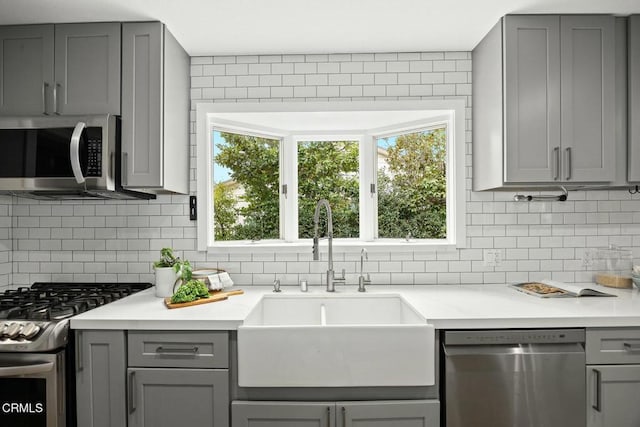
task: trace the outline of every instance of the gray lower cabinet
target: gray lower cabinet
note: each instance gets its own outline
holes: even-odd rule
[[[587,366],[586,370],[587,392],[587,427],[636,427],[640,425],[640,407],[637,402],[640,394],[640,328],[589,328],[586,332],[586,350]]]
[[[122,154],[123,158],[122,173],[122,187],[157,193],[176,193],[187,194],[189,190],[189,119],[190,61],[188,55],[162,22],[132,22],[122,24]]]
[[[41,115],[120,114],[121,23],[76,23],[72,24],[7,26],[0,26],[0,115]]]
[[[587,409],[587,427],[636,427],[640,425],[640,407],[637,402],[640,391],[640,365],[596,365],[587,367],[588,396]]]
[[[229,427],[229,364],[228,333],[224,331],[129,331],[128,336],[127,404],[128,408],[128,427],[182,427],[186,426],[209,427]]]
[[[323,427],[372,427],[389,426],[418,427],[439,427],[439,402],[435,400],[405,400],[401,401],[374,401],[340,402],[270,402],[236,401],[232,402],[232,427],[268,427],[289,426],[302,427],[306,426]]]
[[[616,106],[625,100],[616,98],[616,70],[625,60],[618,61],[616,31],[624,26],[624,21],[609,15],[506,15],[473,50],[473,73],[472,77],[474,126],[473,131],[473,187],[475,191],[521,186],[540,186],[579,183],[612,183],[616,178],[616,151],[619,132],[616,127]]]
[[[228,426],[228,409],[229,395],[228,370],[192,369],[129,368],[128,373],[128,401],[129,419],[128,427],[180,427],[184,426],[213,427],[219,427]]]
[[[84,427],[121,427],[126,426],[126,366],[127,360],[125,331],[82,330],[76,332],[76,383],[77,405],[77,425]]]

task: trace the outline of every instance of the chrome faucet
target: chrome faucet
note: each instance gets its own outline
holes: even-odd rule
[[[360,256],[360,274],[358,284],[358,292],[365,292],[366,290],[365,285],[371,284],[371,280],[368,272],[365,279],[363,271],[364,263],[364,259],[368,260],[368,253],[366,248],[362,248]]]
[[[320,209],[323,205],[327,212],[327,227],[328,249],[328,269],[326,275],[326,292],[335,292],[335,283],[345,283],[345,272],[343,269],[341,277],[336,277],[333,268],[333,250],[332,246],[333,234],[332,211],[328,201],[326,199],[322,199],[317,202],[314,215],[314,226],[313,249],[313,260],[319,260],[319,237],[318,233]]]

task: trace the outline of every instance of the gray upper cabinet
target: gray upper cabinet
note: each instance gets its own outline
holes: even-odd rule
[[[628,97],[628,133],[629,144],[628,167],[628,181],[636,183],[640,182],[640,15],[633,15],[629,17],[628,28]]]
[[[187,54],[163,24],[159,22],[124,23],[122,27],[122,141],[123,171],[122,182],[124,187],[158,193],[188,193],[189,175],[189,58]]]
[[[616,180],[616,101],[616,41],[616,21],[613,16],[593,15],[560,16],[556,15],[507,15],[497,24],[473,51],[473,190],[483,190],[516,187],[594,183],[607,184]]]
[[[8,26],[0,27],[0,80],[0,114],[9,115],[47,114],[49,110],[47,102],[51,87],[54,83],[54,25],[33,25],[31,26]]]
[[[106,114],[120,114],[120,52],[121,36],[120,23],[91,23],[86,24],[34,25],[0,27],[0,33],[2,66],[0,72],[0,115]]]
[[[506,16],[504,20],[504,34],[505,126],[506,181],[521,182],[549,181],[558,177],[557,162],[560,147],[560,33],[558,16]]]
[[[54,107],[57,114],[120,114],[120,93],[121,23],[87,23],[85,24],[64,24],[55,26],[55,70]]]

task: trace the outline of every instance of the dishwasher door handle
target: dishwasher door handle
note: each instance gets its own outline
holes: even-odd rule
[[[532,355],[541,354],[567,354],[584,353],[584,346],[580,343],[559,343],[555,344],[511,344],[489,345],[443,345],[444,352],[446,356],[470,356],[470,355],[491,357],[496,356]]]

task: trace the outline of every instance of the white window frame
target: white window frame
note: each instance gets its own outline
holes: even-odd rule
[[[465,102],[461,98],[452,100],[347,102],[269,103],[256,104],[202,103],[196,105],[196,133],[198,216],[197,224],[198,250],[216,253],[252,252],[256,253],[272,251],[277,248],[285,249],[289,252],[309,252],[310,239],[298,239],[297,184],[297,141],[320,141],[359,140],[360,206],[360,239],[334,239],[334,247],[337,252],[356,252],[365,247],[371,251],[408,250],[449,250],[466,246],[466,234],[465,123]],[[371,179],[377,190],[376,143],[377,138],[428,129],[431,125],[447,123],[447,239],[377,239],[377,193],[373,198],[366,180]],[[280,140],[280,240],[213,242],[213,205],[212,190],[213,162],[211,138],[214,127],[218,131],[237,133]],[[400,112],[405,111],[426,111],[437,110],[440,114],[431,117],[427,125],[424,120],[399,123],[385,127],[365,129],[321,131],[310,129],[291,131],[270,126],[252,124],[243,119],[243,114],[269,113],[340,112],[378,112],[391,111]],[[287,195],[282,192],[282,185],[287,185]]]

